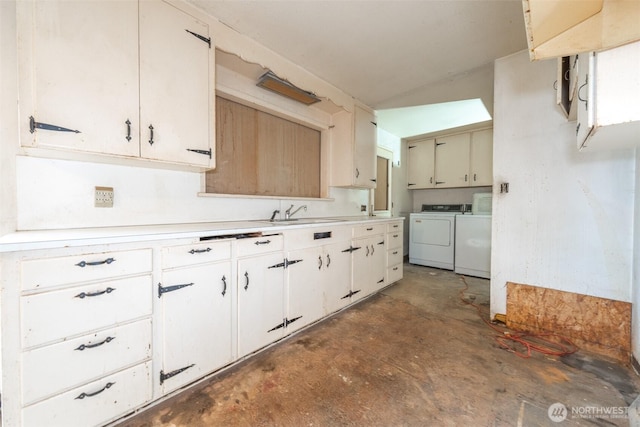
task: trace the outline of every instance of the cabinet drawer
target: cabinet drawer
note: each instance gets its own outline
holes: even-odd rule
[[[312,227],[301,229],[284,231],[285,243],[285,250],[291,250],[313,247],[317,247],[342,241],[347,242],[351,239],[352,231],[350,226],[328,226],[324,227]]]
[[[397,264],[401,264],[403,260],[403,254],[401,249],[399,248],[394,248],[396,249],[391,249],[387,251],[387,265],[390,266]]]
[[[23,261],[22,266],[22,290],[28,290],[44,289],[60,285],[91,281],[150,272],[152,268],[152,258],[151,249],[83,254],[82,255]]]
[[[220,242],[210,242],[196,243],[189,245],[185,245],[166,247],[162,249],[162,265],[164,269],[206,263],[230,259],[231,255],[231,241],[222,241]]]
[[[403,235],[402,231],[396,231],[398,232],[394,232],[388,233],[387,238],[388,249],[402,248],[403,244]]]
[[[90,426],[101,425],[119,417],[150,400],[152,395],[151,362],[146,362],[77,388],[23,409],[23,426],[28,427],[49,426],[47,427]]]
[[[108,374],[128,366],[143,362],[151,357],[151,339],[152,331],[150,318],[141,321],[106,330],[23,353],[22,363],[23,393],[23,402],[27,404]]]
[[[386,282],[387,284],[391,284],[403,278],[403,267],[402,263],[397,265],[391,266],[387,269],[387,273]]]
[[[386,224],[382,223],[375,224],[371,224],[367,225],[357,226],[353,228],[353,237],[357,238],[360,237],[365,237],[378,234],[382,234],[386,233]]]
[[[152,283],[150,275],[135,277],[98,283],[33,295],[21,297],[22,346],[26,348],[117,324],[139,317],[150,315],[152,310]]]
[[[393,232],[397,232],[401,234],[402,234],[403,228],[403,222],[401,221],[395,221],[387,224],[387,232],[391,233]]]
[[[237,239],[237,256],[240,257],[248,256],[265,253],[279,251],[283,250],[283,235],[268,235],[259,237],[242,239]]]

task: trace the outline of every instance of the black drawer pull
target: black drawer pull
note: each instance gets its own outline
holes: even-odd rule
[[[86,297],[92,297],[99,296],[104,294],[108,294],[116,290],[115,288],[107,287],[105,290],[99,291],[93,293],[89,293],[83,292],[75,296],[77,298],[83,299]]]
[[[92,397],[97,395],[108,389],[113,386],[116,382],[108,382],[102,389],[92,393],[87,393],[83,392],[74,399],[83,399],[87,397]]]
[[[113,258],[107,258],[106,260],[100,261],[88,262],[84,261],[84,260],[74,265],[84,268],[86,266],[94,266],[106,264],[110,264],[116,260]]]
[[[248,272],[245,272],[244,277],[245,275],[245,285],[244,287],[245,291],[248,290],[250,279],[249,281],[249,276]]]
[[[73,350],[75,350],[84,351],[85,349],[89,349],[97,347],[110,342],[116,338],[110,336],[101,342],[93,344],[82,344],[78,347]]]
[[[193,249],[188,252],[191,254],[196,254],[210,252],[212,249],[208,247],[205,249]]]
[[[227,289],[226,277],[223,275],[221,280],[222,280],[223,285],[222,296],[224,297],[226,293]]]
[[[366,228],[366,231],[371,231],[374,229],[372,228]]]
[[[271,243],[270,240],[267,240],[263,241],[255,241],[254,245],[262,245]]]

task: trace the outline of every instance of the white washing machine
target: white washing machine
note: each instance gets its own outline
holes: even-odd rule
[[[422,212],[410,214],[409,263],[414,264],[452,270],[454,269],[454,256],[456,215],[466,210],[469,205],[422,205]]]
[[[491,256],[491,215],[477,215],[457,215],[456,220],[455,245],[455,273],[485,278],[490,278]]]

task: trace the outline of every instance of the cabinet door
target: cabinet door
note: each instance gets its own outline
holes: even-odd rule
[[[18,2],[18,14],[24,14],[19,21],[24,24],[25,31],[19,38],[22,61],[32,67],[21,71],[27,85],[31,85],[32,94],[20,100],[25,110],[22,144],[27,145],[132,156],[139,156],[138,122],[138,2],[35,1],[31,2]],[[29,116],[33,116],[33,127],[29,129]]]
[[[589,108],[593,88],[589,81],[593,77],[594,57],[595,53],[579,54],[578,65],[578,78],[577,101],[577,119],[576,130],[577,146],[579,149],[586,147],[587,139],[591,132],[593,124],[593,108]]]
[[[452,135],[436,139],[435,162],[436,188],[464,187],[469,186],[469,169],[470,147],[470,133]]]
[[[360,187],[375,188],[376,184],[376,160],[377,138],[377,126],[375,120],[375,116],[362,108],[355,106],[355,157],[354,161],[355,171],[355,185]]]
[[[287,270],[288,282],[288,307],[287,314],[288,324],[286,333],[290,333],[317,320],[323,316],[323,292],[325,260],[321,248],[308,248],[308,249],[289,252],[287,256],[288,261],[298,261],[288,266]]]
[[[230,362],[232,353],[231,330],[231,291],[230,287],[231,267],[230,262],[219,263],[162,272],[162,281],[157,290],[161,303],[163,342],[163,358],[161,378],[161,385],[166,393],[192,381]]]
[[[434,171],[435,161],[434,157],[435,153],[435,140],[431,139],[408,142],[408,189],[435,188]]]
[[[471,186],[488,186],[492,185],[492,175],[493,171],[492,167],[493,155],[493,129],[487,129],[471,133],[471,173],[470,178],[471,182]]]
[[[386,270],[386,257],[384,239],[384,235],[380,235],[361,239],[354,240],[353,246],[361,249],[353,252],[352,266],[353,270],[353,292],[360,291],[352,297],[355,300],[362,298],[378,290],[384,285]]]
[[[273,253],[271,254],[238,260],[237,273],[238,281],[237,285],[238,299],[238,357],[244,356],[267,345],[283,336],[285,314],[284,309],[284,269],[278,265],[283,264],[284,256],[282,252]]]
[[[209,79],[211,46],[193,34],[209,39],[208,25],[162,1],[141,1],[140,6],[140,112],[141,134],[141,155],[146,158],[204,166],[213,165],[209,126],[211,118],[213,100],[210,94],[213,79]],[[196,150],[209,153],[203,154],[191,150]]]
[[[332,313],[344,307],[350,303],[351,299],[349,296],[351,289],[351,254],[348,250],[350,246],[350,242],[344,242],[325,246],[323,253],[325,273],[323,277],[324,310],[326,315]]]

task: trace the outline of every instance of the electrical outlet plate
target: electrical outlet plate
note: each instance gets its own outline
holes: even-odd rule
[[[111,187],[101,187],[95,186],[95,207],[113,207],[114,193],[114,189]]]

